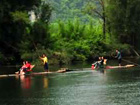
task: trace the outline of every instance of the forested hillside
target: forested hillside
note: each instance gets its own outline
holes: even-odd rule
[[[73,20],[75,18],[79,18],[81,21],[86,22],[94,18],[90,18],[92,17],[84,13],[84,7],[88,0],[52,0],[48,2],[52,5],[53,9],[53,13],[52,17],[54,17],[51,19],[56,20],[63,20],[67,21],[65,20],[71,20],[69,19]],[[49,0],[45,0],[47,1]]]
[[[20,63],[24,60],[28,60],[37,64],[39,64],[39,56],[46,52],[49,59],[49,63],[57,63],[61,64],[68,63],[75,61],[79,61],[92,60],[98,56],[102,56],[111,57],[114,53],[115,49],[120,49],[125,55],[131,55],[131,49],[135,49],[138,53],[139,36],[140,20],[140,15],[139,0],[122,0],[85,0],[42,0],[22,0],[13,2],[12,0],[1,0],[0,3],[0,64],[16,64]],[[37,20],[33,23],[31,22],[29,12],[34,11]]]

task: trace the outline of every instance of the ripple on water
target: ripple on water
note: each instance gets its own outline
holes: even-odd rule
[[[85,70],[81,70],[83,71],[78,71],[66,73],[49,75],[43,76],[35,76],[30,78],[26,78],[26,79],[22,81],[19,79],[9,78],[0,80],[0,88],[1,92],[0,97],[0,105],[139,105],[140,101],[139,102],[140,94],[140,76],[138,75],[140,71],[131,70],[129,71],[119,71],[110,70],[103,73],[97,71]],[[21,85],[29,85],[28,89],[26,89]],[[26,81],[30,80],[30,82]]]

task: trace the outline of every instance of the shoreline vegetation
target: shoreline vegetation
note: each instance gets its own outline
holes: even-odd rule
[[[63,67],[67,67],[69,65],[73,65],[74,63],[74,65],[79,63],[83,63],[81,64],[86,63],[90,63],[88,64],[92,63],[91,64],[97,61],[98,61],[98,56],[96,57],[95,58],[91,60],[90,58],[90,60],[82,61],[77,61],[69,62],[61,64],[60,64],[58,60],[55,59],[57,61],[54,62],[54,58],[52,61],[50,58],[50,62],[49,65],[52,66],[57,66],[59,68]],[[140,65],[138,64],[137,64],[137,60],[139,60],[139,57],[137,56],[126,56],[122,58],[124,59],[123,62],[125,64],[129,63],[128,64]],[[22,63],[17,63],[19,64],[10,65],[12,64],[0,65],[0,67],[13,67],[20,68],[22,65]],[[32,62],[30,63],[36,65],[36,67],[42,67],[43,63],[42,65],[42,61],[41,63],[40,60],[36,60],[36,62]],[[105,58],[109,61],[116,60],[117,62],[117,59],[111,56],[110,57],[108,56],[103,57]],[[107,64],[108,66],[108,63]]]
[[[11,2],[11,0],[6,1],[2,0],[0,2],[0,57],[0,65],[16,65],[21,64],[22,61],[26,60],[31,62],[36,65],[40,65],[41,63],[38,57],[45,53],[48,58],[49,64],[58,64],[60,65],[72,63],[75,61],[89,61],[96,60],[99,56],[103,56],[108,59],[112,59],[116,55],[115,50],[117,49],[121,52],[123,57],[138,56],[140,52],[139,47],[139,34],[140,22],[139,18],[140,8],[136,8],[137,2],[139,0],[135,0],[133,3],[123,2],[120,0],[111,1],[109,0],[79,0],[77,1],[73,0],[70,2],[67,0],[53,0],[49,2],[48,0],[44,1],[40,0],[34,0],[30,1],[26,0],[21,0],[18,2]],[[137,13],[133,14],[131,8],[127,8],[132,7],[137,9]],[[30,18],[29,12],[34,14],[34,20]],[[133,16],[133,18],[129,17]],[[124,6],[129,5],[126,7]]]

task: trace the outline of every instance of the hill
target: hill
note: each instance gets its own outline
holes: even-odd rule
[[[94,18],[88,15],[83,12],[85,6],[88,1],[89,0],[50,0],[52,1],[44,0],[48,2],[52,5],[53,9],[53,13],[52,18],[53,21],[59,20],[63,20],[63,21],[67,20],[71,20],[75,18],[79,18],[80,21],[86,22]]]

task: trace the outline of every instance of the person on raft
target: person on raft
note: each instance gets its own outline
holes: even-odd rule
[[[31,63],[27,61],[26,62],[26,67],[25,72],[30,71],[31,71]]]
[[[119,66],[121,66],[122,57],[121,53],[117,48],[116,51],[117,55],[114,57],[118,59]]]
[[[35,65],[30,65],[32,64],[27,61],[23,61],[23,64],[19,71],[15,73],[21,74],[25,74],[23,73],[31,71],[34,66]]]
[[[41,58],[40,56],[40,58],[43,62],[44,68],[46,72],[49,72],[48,67],[48,59],[46,55],[44,53]]]
[[[92,64],[92,68],[93,70],[97,68],[103,68],[104,64],[105,66],[106,64],[107,59],[104,59],[104,57],[99,57],[99,60]]]
[[[18,73],[20,74],[21,73],[26,69],[26,61],[23,61],[23,64]]]

